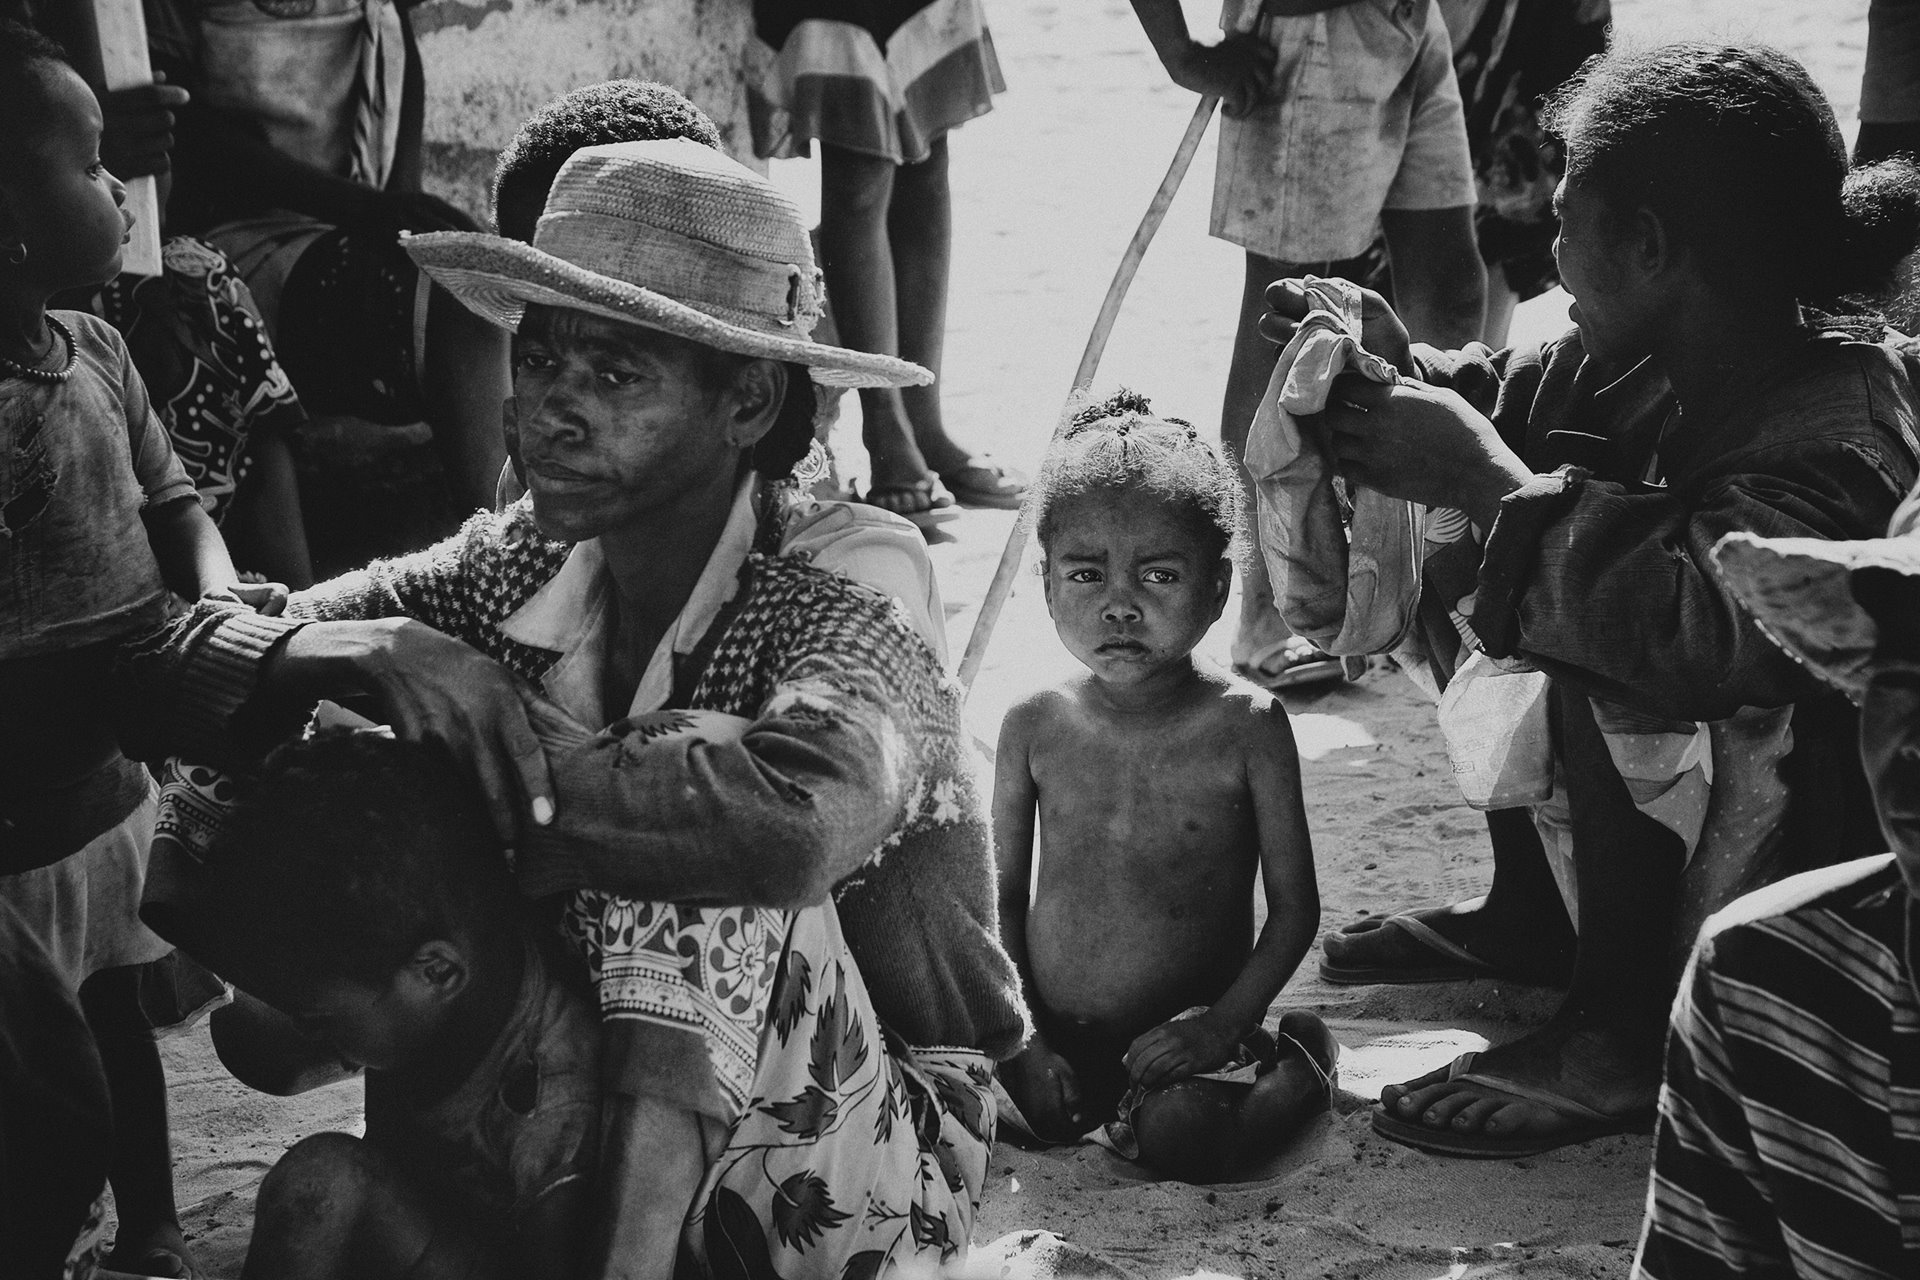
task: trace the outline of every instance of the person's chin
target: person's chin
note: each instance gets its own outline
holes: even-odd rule
[[[543,535],[556,541],[579,542],[598,536],[604,523],[593,506],[580,500],[578,495],[544,490],[537,480],[530,486],[533,520]]]

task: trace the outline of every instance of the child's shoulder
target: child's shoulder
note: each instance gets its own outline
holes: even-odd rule
[[[1084,676],[1075,676],[1055,685],[1045,687],[1026,694],[1010,706],[1002,722],[1003,739],[1010,734],[1043,732],[1046,728],[1073,714],[1081,708],[1085,694],[1086,680]]]
[[[1203,714],[1241,743],[1249,754],[1262,755],[1277,752],[1292,757],[1296,751],[1287,709],[1275,694],[1237,676],[1204,670],[1200,674],[1202,693],[1196,700]]]

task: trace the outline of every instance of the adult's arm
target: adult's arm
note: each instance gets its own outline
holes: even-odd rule
[[[936,783],[928,773],[929,739],[938,737],[947,755],[961,751],[957,700],[944,688],[925,648],[877,601],[854,619],[870,633],[865,643],[824,631],[806,651],[790,656],[767,701],[738,734],[657,733],[652,718],[622,721],[571,746],[548,736],[546,759],[554,782],[555,818],[550,826],[522,831],[517,850],[521,886],[531,897],[588,887],[649,901],[799,907],[824,900],[834,886],[872,861],[900,828],[911,797]],[[903,661],[887,661],[891,674],[866,659],[877,649]]]

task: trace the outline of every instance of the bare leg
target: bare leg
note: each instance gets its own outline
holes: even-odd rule
[[[157,1275],[184,1274],[193,1264],[180,1229],[174,1198],[165,1079],[156,1045],[139,1009],[137,965],[98,972],[82,986],[81,1001],[94,1035],[105,1071],[114,1119],[114,1154],[109,1174],[119,1225],[109,1265],[119,1269]]]
[[[1488,268],[1486,317],[1483,327],[1483,342],[1498,351],[1507,345],[1513,316],[1519,300],[1517,293],[1510,284],[1504,268],[1496,265]]]
[[[1487,275],[1475,241],[1472,206],[1432,210],[1383,210],[1381,218],[1391,260],[1396,309],[1414,340],[1446,349],[1456,349],[1481,338],[1486,316]]]
[[[947,141],[944,135],[933,143],[927,159],[900,167],[895,171],[886,227],[894,273],[900,356],[940,375],[945,337],[952,230]],[[970,454],[947,435],[942,416],[940,387],[938,381],[930,386],[903,388],[901,393],[918,450],[935,472],[954,470],[970,462]]]
[[[257,432],[247,443],[253,455],[252,469],[234,497],[226,528],[238,566],[262,573],[297,590],[313,585],[314,575],[305,529],[293,458],[287,441],[278,431]]]
[[[1678,837],[1634,808],[1583,695],[1555,689],[1556,744],[1572,785],[1570,800],[1580,907],[1580,936],[1572,983],[1559,1011],[1543,1028],[1480,1054],[1475,1070],[1499,1074],[1616,1117],[1640,1117],[1650,1112],[1660,1081],[1662,1037],[1678,974],[1671,969],[1683,850]],[[1382,1090],[1382,1104],[1394,1115],[1432,1128],[1505,1137],[1551,1135],[1568,1127],[1567,1119],[1548,1107],[1489,1092],[1473,1084],[1445,1082],[1443,1073]]]
[[[709,1162],[724,1147],[726,1134],[716,1126],[708,1126],[694,1113],[652,1097],[613,1092],[604,1097],[601,1141],[602,1209],[598,1216],[597,1274],[618,1275],[624,1280],[672,1280],[684,1222]]]
[[[256,1205],[254,1228],[242,1274],[245,1280],[470,1280],[497,1275],[506,1264],[502,1249],[489,1249],[449,1212],[437,1209],[385,1155],[357,1138],[337,1133],[321,1133],[302,1140],[285,1154],[262,1182]]]
[[[502,404],[511,393],[507,333],[474,315],[436,284],[429,297],[421,385],[434,438],[457,509],[464,515],[478,509],[491,509],[505,453],[500,431]]]
[[[819,230],[822,263],[841,341],[849,348],[886,355],[899,355],[901,338],[895,265],[887,230],[897,168],[889,160],[821,144],[822,218]],[[911,421],[900,389],[862,390],[863,438],[870,455],[874,488],[917,484],[932,477],[915,441]]]
[[[1297,267],[1249,253],[1221,416],[1221,441],[1236,465],[1243,463],[1249,429],[1276,362],[1280,350],[1260,335],[1256,325],[1266,310],[1263,291],[1271,281],[1300,273]],[[1258,545],[1252,480],[1241,464],[1235,468],[1242,485],[1244,506],[1255,543],[1253,555],[1247,558],[1241,587],[1240,610],[1230,658],[1238,669],[1292,635],[1277,610],[1266,566]]]

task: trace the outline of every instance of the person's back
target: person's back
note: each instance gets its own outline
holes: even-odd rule
[[[1035,1136],[1067,1139],[1123,1113],[1145,1163],[1187,1177],[1210,1178],[1269,1148],[1324,1100],[1332,1040],[1306,1015],[1284,1019],[1281,1067],[1252,1086],[1194,1079],[1232,1066],[1272,1067],[1277,1057],[1261,1026],[1269,1005],[1304,954],[1319,921],[1297,757],[1285,711],[1269,694],[1196,669],[1191,650],[1222,612],[1231,576],[1238,487],[1227,466],[1183,424],[1146,417],[1146,402],[1126,395],[1083,413],[1037,481],[1047,600],[1063,641],[1089,672],[1060,687],[1031,696],[1008,714],[1001,733],[994,809],[1000,864],[1003,937],[1023,974],[1038,1033],[1002,1077]],[[1252,893],[1256,869],[1264,874],[1269,919],[1256,944]]]
[[[208,855],[201,895],[182,942],[279,1013],[253,1007],[255,1048],[274,1040],[284,1060],[364,1066],[367,1071],[365,1140],[329,1133],[310,1136],[290,1150],[262,1183],[246,1275],[397,1275],[458,1263],[493,1274],[577,1275],[605,1248],[594,1198],[601,1105],[598,1017],[585,992],[563,981],[527,919],[476,788],[439,754],[370,730],[331,730],[282,748],[245,787]]]

